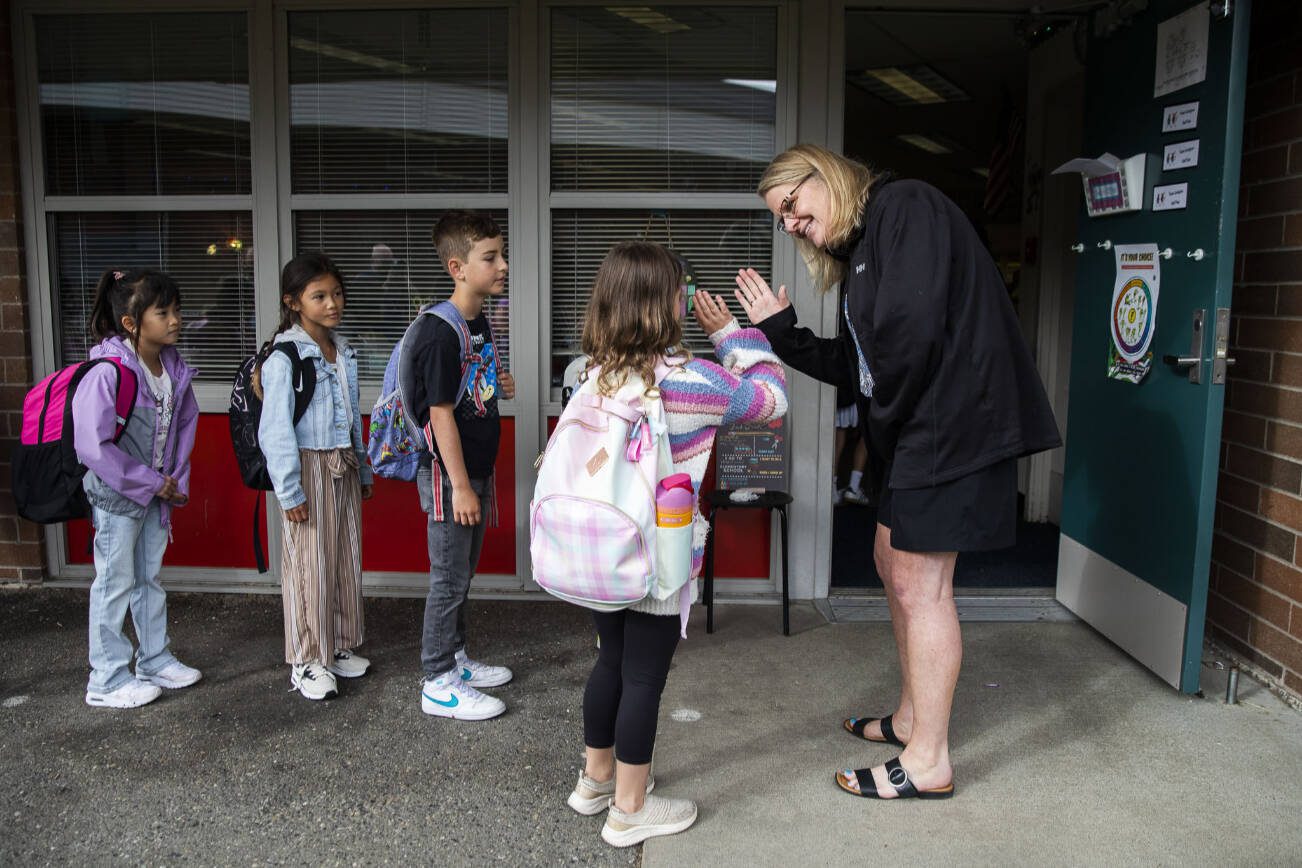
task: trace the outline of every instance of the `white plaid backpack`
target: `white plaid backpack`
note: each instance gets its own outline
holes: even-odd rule
[[[530,547],[534,580],[546,591],[559,598],[598,611],[623,609],[651,595],[661,600],[689,587],[692,557],[692,525],[668,529],[656,526],[655,492],[658,481],[674,472],[664,409],[658,386],[672,368],[663,360],[656,366],[654,387],[647,388],[638,377],[631,378],[612,396],[603,396],[597,391],[598,370],[594,369],[571,397],[542,456],[530,512]]]

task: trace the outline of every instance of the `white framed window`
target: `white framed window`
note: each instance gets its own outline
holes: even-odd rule
[[[256,313],[251,266],[253,256],[248,17],[244,11],[184,13],[172,12],[45,14],[34,16],[35,94],[41,129],[35,151],[38,210],[43,225],[32,240],[45,243],[52,298],[55,365],[83,359],[91,341],[87,327],[93,292],[102,272],[111,267],[155,267],[173,274],[181,286],[186,325],[181,347],[203,381],[229,382],[241,358],[256,346]]]
[[[432,229],[441,213],[453,207],[488,212],[508,235],[509,10],[505,8],[428,9],[288,11],[285,29],[288,79],[287,152],[293,251],[322,250],[339,264],[349,290],[349,304],[342,329],[359,346],[363,380],[380,381],[391,350],[420,305],[449,295],[453,286],[432,245]],[[510,359],[509,293],[487,307],[502,360]]]
[[[780,6],[758,5],[556,6],[550,9],[547,198],[550,209],[549,340],[547,351],[553,401],[558,395],[561,373],[578,350],[582,319],[596,270],[608,249],[617,241],[639,237],[669,245],[692,262],[699,286],[731,300],[735,269],[748,265],[770,273],[773,253],[772,221],[754,190],[777,145]],[[692,320],[684,328],[686,346],[707,353],[710,344]]]

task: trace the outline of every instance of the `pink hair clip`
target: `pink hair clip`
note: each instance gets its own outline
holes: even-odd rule
[[[119,281],[123,279],[125,275],[122,271],[114,270],[113,275],[115,280]]]

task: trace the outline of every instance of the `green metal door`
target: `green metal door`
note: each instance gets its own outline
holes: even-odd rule
[[[1227,337],[1233,271],[1250,2],[1197,4],[1207,26],[1205,81],[1154,97],[1158,65],[1168,72],[1198,50],[1197,39],[1162,23],[1192,8],[1188,1],[1152,0],[1145,10],[1110,34],[1094,36],[1088,45],[1084,134],[1085,156],[1148,154],[1140,211],[1081,218],[1076,291],[1057,594],[1062,603],[1168,682],[1187,693],[1198,690],[1224,398],[1223,368],[1215,361],[1218,318]],[[1160,284],[1151,342],[1152,368],[1138,384],[1109,377],[1109,351],[1113,343],[1114,285],[1119,269],[1112,245],[1150,243],[1171,251],[1170,258],[1158,258]],[[1197,166],[1164,169],[1164,148],[1197,139]],[[1154,187],[1188,183],[1185,208],[1154,211]],[[1197,102],[1196,126],[1163,133],[1163,123],[1172,107]],[[1195,319],[1203,326],[1192,350]]]

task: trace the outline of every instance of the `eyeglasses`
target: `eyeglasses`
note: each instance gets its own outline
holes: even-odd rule
[[[784,234],[790,234],[785,221],[790,217],[795,205],[797,192],[801,186],[817,173],[811,172],[801,179],[781,201],[778,208],[779,213],[775,225],[775,231]]]

